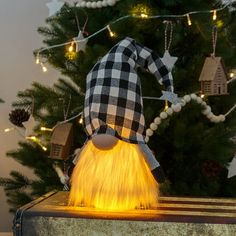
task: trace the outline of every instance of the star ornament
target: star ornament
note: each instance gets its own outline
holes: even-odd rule
[[[163,95],[158,99],[168,101],[174,104],[176,104],[180,102],[182,101],[180,100],[182,99],[178,98],[178,95],[172,92],[166,91],[162,91],[162,93]]]
[[[168,50],[166,50],[163,57],[161,59],[163,63],[168,69],[170,71],[173,69],[174,65],[178,58],[179,57],[173,57],[170,55]]]
[[[32,115],[31,114],[28,120],[29,121],[22,122],[22,123],[25,128],[25,137],[29,137],[34,135],[34,128],[37,124],[37,123]]]
[[[229,162],[228,172],[228,176],[226,177],[230,178],[236,175],[236,158],[234,155],[234,157],[230,163]]]
[[[74,37],[73,40],[75,41],[76,45],[76,52],[82,51],[85,52],[86,46],[88,40],[85,38],[84,37],[82,31],[80,30],[77,37]]]
[[[49,9],[49,17],[53,16],[55,14],[61,9],[64,4],[64,2],[58,2],[58,0],[52,0],[52,1],[46,4]]]

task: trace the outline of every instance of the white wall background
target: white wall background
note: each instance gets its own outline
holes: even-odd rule
[[[8,120],[8,115],[12,109],[11,103],[16,100],[16,96],[17,92],[30,87],[32,81],[37,81],[46,84],[51,84],[59,77],[59,73],[51,69],[46,73],[42,73],[40,66],[36,65],[33,55],[34,50],[43,46],[42,42],[42,38],[37,32],[37,27],[45,25],[45,20],[49,12],[46,3],[50,2],[50,0],[0,0],[0,77],[0,97],[6,102],[0,105],[0,177],[8,177],[11,170],[19,170],[23,173],[29,176],[32,176],[32,172],[11,159],[6,157],[5,153],[10,150],[17,148],[17,142],[22,138],[14,131],[8,133],[4,133],[3,130],[12,125]],[[5,194],[2,187],[0,187],[0,232],[9,231],[11,230],[13,217],[8,211]],[[73,1],[66,0],[62,2],[74,3]]]

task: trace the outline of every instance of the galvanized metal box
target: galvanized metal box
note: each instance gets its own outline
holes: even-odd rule
[[[118,236],[135,235],[140,236],[145,235],[156,236],[200,236],[204,235],[209,236],[236,236],[236,199],[191,198],[173,197],[160,197],[160,204],[158,209],[142,210],[137,210],[122,212],[103,212],[81,208],[67,207],[68,192],[51,192],[32,202],[20,208],[15,215],[14,226],[14,236],[42,236],[46,235],[63,236],[76,236],[80,235],[93,236]]]

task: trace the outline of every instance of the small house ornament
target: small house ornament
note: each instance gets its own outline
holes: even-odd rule
[[[227,74],[221,57],[217,57],[211,56],[213,57],[207,57],[205,60],[202,71],[201,72],[199,80],[201,84],[201,90],[204,94],[209,96],[218,95],[224,95],[228,94],[227,89],[227,84],[228,76]]]
[[[70,123],[63,123],[65,124],[60,124],[55,127],[52,134],[50,142],[51,146],[50,151],[50,158],[55,159],[64,160],[68,158],[73,139],[72,124]]]

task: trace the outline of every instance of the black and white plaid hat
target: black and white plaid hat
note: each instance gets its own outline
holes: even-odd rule
[[[145,121],[143,113],[143,107],[142,94],[140,80],[137,74],[136,67],[140,66],[153,74],[157,79],[159,83],[164,85],[167,91],[173,91],[173,83],[171,74],[158,56],[154,54],[152,50],[138,43],[133,39],[127,37],[114,46],[102,59],[97,62],[87,76],[85,101],[84,108],[84,117],[86,129],[89,138],[98,134],[110,134],[124,141],[132,143],[145,143]]]

